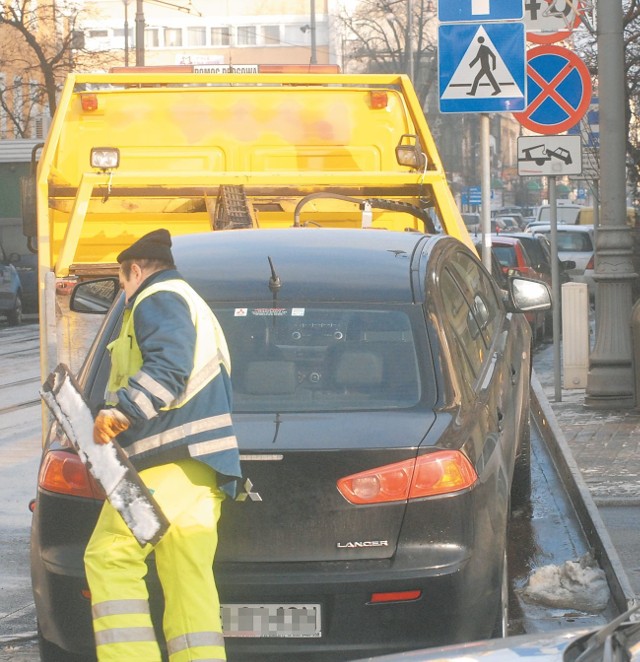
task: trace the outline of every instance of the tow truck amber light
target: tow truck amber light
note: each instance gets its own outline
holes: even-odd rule
[[[388,96],[387,92],[377,91],[372,91],[370,94],[371,109],[383,109],[387,107],[388,103]]]
[[[391,502],[428,497],[452,493],[472,487],[477,480],[477,473],[465,455],[458,451],[446,450],[423,455],[417,458],[376,468],[339,479],[337,483],[338,490],[347,501],[354,504],[367,504]]]
[[[93,94],[81,94],[81,104],[82,110],[86,112],[90,112],[94,111],[98,109],[98,100],[97,95]]]
[[[103,170],[110,170],[118,167],[120,155],[118,148],[104,147],[99,148],[92,148],[91,151],[90,158],[91,166]]]
[[[398,602],[414,601],[420,598],[422,594],[422,590],[409,590],[405,591],[383,592],[372,593],[368,604],[376,604]]]
[[[41,468],[39,478],[39,486],[43,489],[55,493],[95,499],[104,499],[104,493],[88,472],[85,466],[77,455],[64,451],[51,451],[46,455]]]

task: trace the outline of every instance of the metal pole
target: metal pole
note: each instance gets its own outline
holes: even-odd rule
[[[631,337],[632,283],[635,278],[632,260],[633,244],[630,230],[626,224],[626,170],[625,165],[626,143],[624,58],[623,41],[623,16],[621,0],[597,0],[598,83],[600,106],[600,182],[601,216],[596,238],[596,341],[590,357],[585,403],[587,407],[598,409],[632,408],[635,403]]]
[[[557,209],[556,176],[549,176],[548,181],[550,216],[551,260],[552,294],[554,305],[552,316],[553,327],[554,355],[554,386],[555,402],[562,402],[561,376],[560,361],[561,361],[560,348],[560,320],[559,309],[561,298],[559,276],[559,272],[557,242]]]
[[[144,30],[145,24],[143,4],[143,0],[136,0],[136,14],[135,18],[136,32],[136,66],[144,66],[145,62],[144,37]]]
[[[482,261],[485,267],[491,272],[492,268],[491,251],[492,247],[491,230],[490,198],[491,194],[490,157],[490,122],[488,113],[483,113],[480,117],[481,187],[481,220],[482,242]]]
[[[405,40],[405,44],[407,52],[407,75],[413,84],[414,79],[414,67],[413,44],[413,4],[412,0],[407,0],[407,32]]]
[[[129,67],[129,33],[128,14],[128,10],[129,0],[124,0],[124,61],[125,67]]]
[[[316,23],[315,4],[315,0],[310,0],[310,21],[311,43],[311,55],[310,64],[317,64],[316,30]]]

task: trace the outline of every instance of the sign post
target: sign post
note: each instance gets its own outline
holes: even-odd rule
[[[438,0],[438,18],[441,23],[438,29],[438,55],[440,112],[482,112],[480,126],[482,261],[491,272],[490,196],[491,192],[489,113],[523,111],[526,105],[525,40],[523,0]]]

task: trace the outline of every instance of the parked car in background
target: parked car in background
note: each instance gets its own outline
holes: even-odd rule
[[[18,274],[20,280],[22,293],[23,309],[24,313],[34,313],[38,312],[38,262],[37,255],[32,253],[26,253],[21,255],[14,254],[12,262]]]
[[[558,257],[563,261],[569,260],[574,262],[576,266],[566,271],[573,281],[587,283],[589,296],[592,301],[595,297],[595,282],[593,276],[595,253],[595,242],[594,229],[592,225],[561,226],[557,225],[557,243]],[[550,240],[551,230],[549,225],[543,225],[535,228],[534,233],[546,235]]]
[[[500,269],[505,276],[516,274],[539,280],[544,280],[544,275],[536,270],[534,262],[527,252],[523,244],[519,239],[501,234],[492,236],[492,251],[500,265]],[[526,313],[526,318],[531,327],[533,344],[536,344],[543,337],[545,330],[545,310]]]
[[[566,224],[573,225],[578,223],[578,216],[583,207],[565,200],[558,200],[556,204],[557,224]],[[536,211],[535,223],[551,223],[551,217],[552,209],[549,204],[539,205]]]
[[[348,229],[289,228],[277,230],[233,230],[175,237],[172,250],[181,274],[212,306],[224,330],[231,354],[235,429],[240,447],[247,494],[223,505],[216,565],[226,644],[231,660],[341,659],[481,638],[506,632],[508,598],[506,542],[510,509],[527,503],[530,491],[529,386],[531,338],[520,296],[529,298],[528,310],[550,306],[546,285],[514,275],[503,294],[473,252],[452,236]],[[90,654],[94,644],[81,556],[102,504],[83,467],[57,426],[52,427],[43,452],[31,538],[32,577],[43,662],[67,651]],[[78,380],[92,409],[101,408],[109,370],[108,345],[120,327],[124,304],[121,294],[107,314]],[[92,287],[105,288],[104,280],[77,284],[69,304],[74,311]],[[160,613],[162,594],[152,566],[148,578],[153,614]]]
[[[578,217],[578,224],[589,225],[594,225],[595,222],[594,217],[594,208],[585,206],[580,211]],[[627,207],[627,211],[626,222],[628,227],[632,228],[636,228],[637,224],[637,214],[635,208],[631,207]]]
[[[551,289],[552,285],[551,252],[551,247],[550,242],[547,236],[542,234],[522,232],[516,233],[508,233],[501,237],[508,236],[517,238],[523,245],[533,263],[534,268],[539,278],[545,282]],[[558,270],[560,286],[572,280],[569,271],[575,268],[577,264],[572,260],[562,260],[558,257]],[[545,337],[551,337],[553,332],[553,310],[545,311]],[[554,302],[554,306],[560,306],[560,301]]]
[[[0,315],[5,317],[10,325],[19,325],[22,321],[23,309],[22,288],[19,276],[12,262],[18,258],[17,254],[13,254],[7,255],[2,245],[0,243]]]
[[[491,233],[499,233],[507,230],[507,225],[503,219],[499,218],[491,218],[490,223]],[[477,223],[473,224],[467,225],[467,229],[471,235],[475,236],[480,235],[482,231],[480,215],[478,214]]]
[[[502,221],[505,226],[504,231],[517,231],[522,230],[524,226],[522,217],[519,215],[496,215],[493,219],[498,219]]]

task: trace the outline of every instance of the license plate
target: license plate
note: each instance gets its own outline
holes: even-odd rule
[[[308,638],[321,637],[321,609],[320,604],[222,604],[221,611],[223,632],[225,637],[267,638]]]

